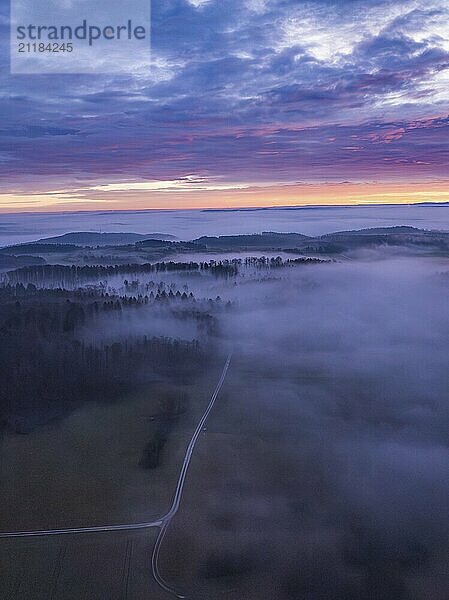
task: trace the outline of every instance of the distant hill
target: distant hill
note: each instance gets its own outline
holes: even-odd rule
[[[26,243],[0,248],[0,254],[17,255],[51,253],[55,254],[58,253],[67,253],[79,251],[80,246],[72,244],[65,244],[30,242],[31,243]]]
[[[328,234],[321,237],[321,241],[325,244],[332,244],[341,251],[346,251],[364,248],[388,246],[421,252],[429,252],[446,255],[449,251],[449,232],[422,230],[414,227],[400,226],[395,227],[365,229],[357,231],[345,231]]]
[[[22,267],[41,265],[46,264],[46,262],[43,258],[39,257],[23,255],[19,256],[12,256],[8,255],[0,254],[0,270],[5,269],[14,269]]]
[[[64,235],[40,239],[34,243],[39,244],[72,244],[78,246],[111,246],[126,245],[149,239],[160,240],[177,240],[176,236],[168,234],[158,233],[139,234],[135,233],[107,233],[85,232],[71,232]]]
[[[184,250],[193,250],[198,249],[198,245],[194,242],[176,242],[164,240],[152,239],[146,239],[136,243],[135,247],[139,249],[164,248]]]
[[[327,254],[337,255],[347,251],[365,248],[389,246],[400,247],[409,250],[413,249],[418,252],[432,252],[445,254],[449,252],[449,233],[425,230],[407,226],[396,226],[394,227],[380,227],[368,229],[336,232],[316,237],[312,237],[296,233],[265,232],[261,234],[212,237],[206,236],[195,239],[194,243],[200,244],[210,250],[235,251],[253,250],[264,251],[282,250],[292,252]]]
[[[321,239],[336,239],[342,237],[364,235],[368,236],[379,235],[390,235],[413,234],[428,234],[435,233],[410,226],[393,226],[391,227],[380,227],[357,230],[353,230],[330,233],[321,236]]]
[[[313,238],[297,233],[288,233],[264,232],[260,234],[240,235],[215,237],[205,236],[193,240],[193,243],[198,244],[211,249],[227,249],[231,250],[254,249],[272,249],[290,248]]]
[[[254,234],[214,236],[203,236],[189,242],[161,239],[163,234],[110,233],[76,232],[32,242],[1,248],[0,256],[5,256],[3,263],[10,261],[10,267],[14,268],[16,264],[12,259],[26,255],[29,261],[31,255],[44,255],[50,263],[64,258],[63,262],[77,264],[86,260],[91,264],[121,264],[124,260],[137,263],[143,260],[162,260],[169,256],[186,253],[252,252],[256,253],[275,252],[287,252],[295,254],[336,256],[362,250],[370,250],[391,248],[396,254],[402,252],[409,254],[449,256],[449,232],[431,231],[405,226],[396,226],[337,232],[315,237],[308,236],[298,233],[266,232]],[[52,261],[50,255],[55,257]]]

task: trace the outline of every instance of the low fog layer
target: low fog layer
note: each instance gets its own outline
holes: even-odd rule
[[[228,598],[325,599],[444,599],[447,588],[448,549],[449,521],[447,502],[449,491],[448,459],[449,317],[447,266],[443,261],[402,259],[391,261],[319,265],[282,271],[270,280],[240,282],[233,288],[239,306],[222,321],[223,337],[236,350],[223,407],[213,416],[193,480],[201,477],[200,491],[190,488],[185,516],[168,545],[172,552],[178,543],[188,550],[181,563],[172,565],[170,573],[181,589],[190,583],[193,596],[215,598],[227,590]]]
[[[253,233],[265,231],[294,231],[313,236],[344,230],[407,225],[427,229],[449,230],[449,205],[435,205],[331,207],[313,207],[278,209],[203,211],[199,210],[183,211],[160,211],[156,210],[144,211],[19,214],[0,214],[0,247],[70,232],[81,231],[134,232],[144,234],[155,232],[172,234],[183,240],[189,240],[205,235],[229,235]]]

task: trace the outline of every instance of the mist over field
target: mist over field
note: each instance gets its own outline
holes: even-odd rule
[[[95,388],[67,388],[65,395],[21,405],[6,418],[2,446],[2,488],[4,521],[10,531],[146,521],[168,510],[185,447],[214,386],[227,352],[234,352],[226,381],[192,458],[181,507],[165,537],[159,566],[174,588],[191,598],[357,599],[444,600],[447,588],[449,517],[446,504],[449,491],[448,446],[449,264],[445,256],[421,256],[405,241],[401,251],[384,245],[354,248],[350,257],[295,260],[242,256],[230,261],[215,254],[211,263],[168,263],[163,266],[110,267],[90,274],[80,291],[65,291],[71,308],[64,318],[67,300],[54,306],[63,319],[61,343],[66,349],[72,338],[88,352],[91,345],[106,356],[98,362]],[[101,547],[86,545],[93,561],[102,566],[107,551],[113,564],[133,547],[129,568],[134,598],[166,598],[152,580],[147,544],[152,532],[137,537],[100,539]],[[6,289],[23,295],[7,328],[29,327],[18,319],[27,302],[56,297],[67,267],[51,266],[12,271]],[[48,586],[61,585],[40,575],[40,589],[27,582],[23,598],[44,598]],[[75,560],[62,567],[71,582],[86,569]],[[123,581],[118,577],[107,581],[110,597],[120,597]],[[94,598],[105,581],[91,573],[89,587]],[[71,553],[80,542],[76,537],[57,547]],[[65,582],[62,598],[80,597],[77,584],[70,593]],[[24,558],[20,542],[12,550],[18,565]],[[101,381],[104,377],[119,377],[111,388]],[[90,367],[74,357],[88,379]],[[12,549],[13,540],[3,540],[3,549]],[[65,396],[64,411],[53,412]],[[32,554],[39,552],[40,542],[35,539]],[[153,345],[138,346],[143,336]],[[43,483],[50,477],[54,483],[51,490]],[[22,287],[33,280],[38,288]],[[123,350],[135,357],[130,363]],[[165,357],[156,359],[152,349]]]
[[[173,545],[186,544],[189,551],[170,571],[181,588],[186,578],[197,592],[199,572],[203,597],[218,597],[232,586],[231,598],[444,598],[447,582],[440,572],[448,559],[449,516],[446,509],[449,481],[447,470],[449,413],[447,408],[449,332],[448,284],[440,274],[446,265],[410,259],[384,260],[378,262],[334,264],[296,270],[270,281],[241,283],[236,294],[239,307],[224,320],[223,335],[235,350],[226,398],[208,428],[206,447],[199,450],[204,488],[187,491],[188,515],[181,515]],[[194,538],[186,538],[188,525],[196,531]]]

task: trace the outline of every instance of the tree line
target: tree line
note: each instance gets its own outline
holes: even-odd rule
[[[39,285],[48,284],[64,287],[68,285],[75,286],[94,280],[99,281],[106,278],[121,275],[136,275],[172,272],[188,272],[203,271],[215,276],[229,278],[237,276],[241,267],[277,268],[303,264],[316,264],[328,261],[313,257],[303,257],[285,260],[281,257],[263,257],[248,257],[244,259],[214,260],[199,262],[176,262],[172,261],[155,263],[108,265],[66,265],[50,264],[29,266],[9,271],[3,276],[5,284],[14,285],[18,283]]]

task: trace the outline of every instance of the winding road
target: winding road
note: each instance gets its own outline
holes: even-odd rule
[[[155,544],[152,556],[152,565],[153,575],[156,581],[164,590],[181,598],[186,598],[170,587],[160,574],[159,565],[160,550],[169,525],[178,511],[182,497],[187,473],[196,444],[209,415],[213,408],[224,382],[231,362],[232,352],[227,355],[226,361],[217,384],[208,404],[197,426],[187,447],[183,462],[178,479],[176,488],[171,507],[168,512],[157,520],[139,523],[97,526],[61,529],[9,532],[0,532],[0,538],[14,538],[37,537],[107,532],[146,529],[159,526],[160,531]]]
[[[208,405],[201,419],[198,424],[187,448],[185,456],[178,480],[178,482],[173,500],[172,505],[168,513],[163,517],[160,531],[153,550],[152,561],[153,576],[159,585],[168,592],[176,595],[180,598],[185,598],[185,596],[179,594],[172,588],[168,584],[161,576],[159,570],[159,560],[160,550],[167,530],[172,520],[176,514],[179,508],[185,482],[187,472],[195,446],[210,413],[215,403],[225,379],[231,360],[232,354],[230,353],[227,358],[221,376],[211,397]]]

